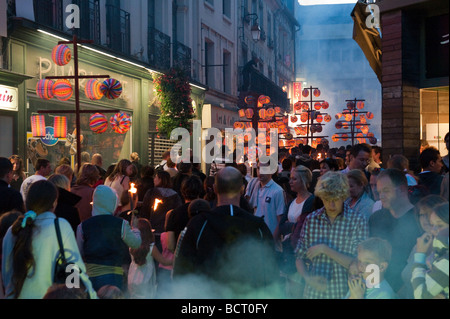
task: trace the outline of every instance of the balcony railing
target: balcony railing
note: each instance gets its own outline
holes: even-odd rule
[[[57,30],[63,30],[63,19],[62,0],[34,0],[33,3],[34,13],[35,17],[35,21],[40,24]]]
[[[245,92],[249,92],[269,96],[271,100],[271,102],[279,106],[285,110],[289,110],[289,100],[286,92],[285,92],[278,86],[272,81],[256,70],[250,70],[247,74],[243,74],[241,71],[242,77],[240,89],[241,95],[245,95]]]
[[[188,47],[181,43],[177,41],[173,44],[173,67],[177,67],[181,69],[190,77],[191,77],[191,48]]]
[[[148,27],[148,52],[149,56],[148,59],[151,66],[163,71],[170,69],[171,64],[170,55],[170,44],[171,38],[167,35],[160,31],[152,27]]]
[[[107,45],[110,49],[120,52],[126,55],[130,55],[130,13],[127,12],[115,6],[111,5],[106,5],[106,17]]]
[[[80,29],[75,29],[76,32],[78,32],[78,36],[86,40],[93,40],[97,44],[101,44],[100,21],[100,0],[72,0],[73,3],[78,5],[80,9]]]

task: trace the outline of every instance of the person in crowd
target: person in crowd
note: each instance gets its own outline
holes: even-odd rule
[[[52,284],[54,285],[50,286],[46,293],[43,297],[42,299],[61,299],[65,300],[70,299],[89,299],[89,296],[86,291],[82,288],[70,287],[70,288],[65,284]]]
[[[172,179],[172,187],[182,198],[182,194],[181,189],[183,181],[188,178],[192,175],[192,164],[188,162],[180,162],[178,165],[178,172],[176,176],[175,177],[171,177]]]
[[[233,298],[257,296],[261,298],[271,296],[271,293],[276,293],[276,287],[279,271],[277,266],[273,247],[274,243],[271,232],[263,220],[244,211],[239,208],[241,192],[243,185],[241,173],[233,167],[229,166],[218,171],[215,175],[215,189],[218,199],[217,207],[210,212],[203,212],[191,218],[186,231],[176,252],[173,275],[175,285],[186,276],[197,276],[205,279],[188,291],[190,297],[204,296],[202,291],[219,294],[215,296]],[[213,292],[206,289],[205,284],[221,283],[222,289]]]
[[[103,158],[101,154],[97,153],[96,153],[92,156],[91,163],[91,164],[95,165],[97,168],[99,172],[100,177],[94,188],[99,185],[103,184],[107,176],[106,175],[106,171],[103,167]]]
[[[417,246],[414,258],[415,263],[413,266],[411,281],[415,299],[430,299],[432,298],[449,299],[449,203],[445,202],[434,207],[430,217],[430,223],[432,227],[432,234],[425,233],[417,239]],[[430,271],[427,270],[426,261],[427,254],[432,246],[434,256]]]
[[[442,161],[444,165],[444,171],[449,173],[450,169],[449,157],[450,153],[450,133],[448,132],[447,132],[444,138],[445,143],[447,151],[447,155],[446,155],[442,157]]]
[[[16,155],[13,155],[9,157],[9,159],[13,165],[13,175],[12,180],[10,184],[11,188],[16,189],[14,190],[20,191],[20,189],[22,182],[26,179],[26,175],[24,171],[24,165],[23,161],[20,156]]]
[[[351,147],[349,156],[348,157],[348,164],[346,168],[341,172],[345,174],[349,171],[353,169],[358,169],[364,171],[369,163],[371,158],[372,150],[371,146],[365,143],[360,143],[362,144],[357,144]]]
[[[170,157],[169,157],[166,162],[164,171],[167,171],[170,175],[171,178],[175,178],[177,176],[179,172],[176,167],[176,163],[173,162]]]
[[[130,155],[130,159],[131,163],[135,166],[136,170],[136,177],[131,179],[132,181],[136,181],[140,176],[141,174],[142,164],[140,164],[140,158],[138,153],[136,152],[132,152]]]
[[[76,181],[76,184],[71,188],[71,192],[82,198],[75,206],[78,210],[81,223],[82,222],[92,216],[92,198],[94,190],[93,186],[95,185],[99,178],[99,174],[98,170],[95,165],[89,164],[84,164],[81,168]]]
[[[122,196],[129,196],[128,190],[130,189],[130,177],[133,173],[135,168],[130,161],[126,159],[121,159],[116,165],[113,171],[106,179],[104,185],[108,186],[114,189],[122,202],[126,202],[126,200],[122,199]],[[119,211],[126,210],[119,206]]]
[[[78,164],[75,164],[74,169],[74,171],[76,174],[77,177],[79,173],[81,168],[84,164],[88,164],[91,163],[91,156],[89,152],[85,151],[81,152],[81,163],[79,167]]]
[[[154,182],[155,169],[151,166],[147,165],[142,167],[139,180],[138,180],[136,188],[137,188],[137,192],[138,200],[142,202],[146,192],[150,189],[154,187],[155,187]]]
[[[262,167],[268,169],[269,164],[264,164],[259,161],[257,173],[258,177],[253,179],[249,184],[245,196],[252,210],[251,213],[258,217],[264,217],[264,220],[272,233],[276,243],[279,242],[279,224],[286,208],[285,193],[282,187],[273,181],[271,174],[263,174],[261,171]]]
[[[154,182],[155,187],[147,191],[145,195],[139,211],[140,217],[148,219],[154,229],[156,247],[162,252],[162,248],[160,238],[160,234],[165,231],[165,221],[167,212],[180,206],[183,204],[182,200],[178,193],[171,188],[171,181],[169,173],[167,171],[157,170],[155,175]]]
[[[414,186],[418,184],[418,179],[414,174],[409,168],[409,160],[404,156],[400,154],[396,154],[391,156],[387,163],[387,168],[392,168],[397,169],[403,172],[404,172],[405,175],[407,179],[408,186]]]
[[[288,291],[292,292],[297,290],[300,292],[301,287],[298,286],[298,274],[296,270],[295,254],[294,253],[301,231],[304,221],[309,214],[315,210],[315,197],[308,189],[312,179],[312,174],[310,170],[304,166],[300,165],[293,169],[290,175],[290,189],[296,193],[296,197],[287,205],[287,210],[280,221],[279,229],[282,236],[282,249],[280,269],[286,276]]]
[[[350,207],[360,213],[368,220],[373,210],[374,200],[369,196],[368,189],[368,181],[363,171],[359,170],[350,170],[347,174],[349,185],[349,191],[350,195],[346,202]]]
[[[20,191],[22,195],[24,202],[26,201],[27,192],[30,186],[35,182],[41,180],[46,180],[46,177],[50,175],[52,171],[52,166],[49,160],[43,158],[39,158],[36,162],[35,167],[35,174],[28,177],[24,180],[21,186]]]
[[[303,297],[307,299],[342,299],[346,294],[348,290],[347,276],[349,267],[352,261],[356,257],[358,244],[368,238],[367,221],[362,215],[354,211],[344,201],[349,195],[349,189],[348,180],[345,175],[340,172],[328,172],[320,178],[315,190],[315,195],[323,201],[324,206],[308,215],[304,223],[296,249],[296,267],[300,275],[306,283]]]
[[[55,169],[54,173],[57,174],[65,175],[68,179],[70,182],[70,186],[72,187],[75,185],[76,179],[74,179],[74,172],[70,165],[66,164],[62,164],[58,166]]]
[[[188,211],[189,204],[194,200],[199,198],[202,190],[202,183],[201,179],[197,176],[191,175],[184,180],[181,188],[181,192],[184,200],[184,204],[176,208],[174,208],[168,219],[166,229],[168,240],[168,249],[173,252],[175,252],[176,244],[180,233],[186,226],[189,220]]]
[[[359,274],[356,278],[350,278],[348,281],[349,291],[345,299],[397,299],[397,295],[389,284],[384,278],[384,275],[389,266],[392,253],[392,248],[388,241],[374,237],[361,242],[358,246],[357,262]],[[378,278],[375,277],[374,270],[377,270]]]
[[[442,183],[441,184],[441,188],[440,195],[448,201],[450,200],[449,197],[449,186],[450,182],[449,177],[449,172],[447,172],[443,177]]]
[[[159,263],[165,265],[171,265],[173,261],[164,257],[155,245],[155,240],[150,222],[146,219],[142,218],[138,218],[137,223],[137,228],[139,229],[142,241],[140,247],[134,249],[130,248],[130,252],[132,260],[128,272],[128,290],[130,299],[152,299],[156,297],[157,285],[155,265],[155,260]]]
[[[427,149],[423,150],[419,157],[420,164],[422,168],[422,172],[418,174],[419,181],[419,185],[422,185],[427,188],[430,194],[440,194],[440,189],[443,178],[441,172],[444,165],[443,164],[441,156],[439,150],[433,147],[428,147]]]
[[[10,160],[4,157],[0,157],[0,216],[3,214],[12,210],[17,210],[21,212],[25,212],[24,203],[21,193],[13,188],[9,187],[13,177],[13,165]]]
[[[422,153],[423,151],[424,150],[428,148],[429,146],[430,148],[430,145],[427,140],[421,140],[420,143],[420,147],[419,152]]]
[[[166,150],[162,155],[162,160],[155,168],[156,171],[161,170],[166,170],[167,166],[167,162],[170,157],[170,150]]]
[[[215,178],[212,176],[207,176],[207,177],[204,182],[204,187],[203,185],[205,192],[205,196],[202,198],[209,202],[211,207],[215,207],[216,197],[217,199],[216,194],[215,195],[213,184],[214,186]]]
[[[57,202],[58,190],[52,183],[46,180],[41,180],[32,184],[28,190],[26,202],[27,214],[20,216],[8,230],[3,241],[2,276],[6,297],[13,299],[42,299],[54,282],[54,275],[52,271],[55,267],[60,250],[56,235],[54,210]],[[74,262],[80,270],[80,279],[92,300],[97,297],[89,278],[86,274],[86,268],[79,251],[74,234],[69,223],[64,219],[59,219],[63,244],[68,262]]]
[[[121,289],[116,286],[112,285],[103,285],[97,292],[98,298],[101,299],[126,299],[125,294]]]
[[[392,257],[391,264],[385,275],[386,279],[397,294],[403,283],[401,276],[402,271],[406,265],[408,257],[417,239],[423,232],[415,216],[415,207],[409,200],[407,181],[404,172],[397,169],[386,169],[379,173],[377,181],[377,188],[383,208],[370,216],[369,223],[370,237],[379,237],[388,241],[392,247]]]
[[[381,157],[382,159],[382,148],[379,146],[375,145],[373,146],[372,147],[372,152],[370,161],[366,168],[366,172],[367,171],[371,174],[374,168],[380,169],[382,166]]]
[[[422,229],[425,233],[432,234],[432,227],[430,223],[430,217],[434,207],[447,201],[439,195],[428,195],[423,198],[415,205],[416,209],[416,216]],[[414,299],[413,291],[411,283],[412,268],[414,264],[414,255],[417,249],[417,245],[415,245],[412,250],[408,259],[408,262],[402,272],[403,286],[398,293],[399,297],[403,299]],[[427,260],[432,260],[432,256],[431,252],[427,252]]]
[[[85,220],[78,226],[76,235],[79,249],[86,264],[88,274],[96,291],[105,285],[114,285],[122,290],[124,281],[124,273],[123,266],[129,261],[129,248],[138,248],[141,244],[141,239],[139,230],[137,227],[137,218],[133,217],[131,220],[131,225],[125,220],[121,218],[113,216],[118,206],[119,200],[115,190],[105,185],[99,185],[95,190],[93,194],[93,200],[92,217]]]
[[[336,157],[335,159],[338,165],[339,171],[341,171],[345,169],[346,165],[345,166],[345,161],[344,159],[340,157]]]
[[[340,169],[336,159],[330,158],[326,158],[320,162],[320,176],[322,176],[329,171],[339,171]]]
[[[76,230],[81,221],[80,219],[78,210],[75,205],[81,200],[81,197],[75,194],[70,192],[70,182],[68,178],[64,175],[58,174],[52,174],[47,180],[51,182],[58,188],[58,196],[57,205],[53,213],[58,217],[63,218],[67,220],[71,226],[74,232],[76,232]]]
[[[157,271],[156,273],[157,277],[157,293],[159,298],[164,296],[168,296],[171,294],[172,280],[173,261],[175,256],[173,251],[169,249],[168,238],[168,233],[167,229],[168,221],[174,209],[171,209],[166,213],[165,228],[167,230],[161,233],[160,238],[162,250],[161,252],[163,257],[168,261],[170,261],[170,264],[163,264],[156,261]]]

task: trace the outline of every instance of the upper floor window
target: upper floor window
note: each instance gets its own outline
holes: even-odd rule
[[[226,17],[231,18],[231,12],[232,4],[233,0],[222,0],[223,6],[222,4],[223,10],[223,15],[228,16]]]

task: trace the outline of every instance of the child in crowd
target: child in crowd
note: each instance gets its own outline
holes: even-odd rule
[[[360,275],[355,275],[355,267],[350,267],[351,272],[348,280],[349,292],[346,297],[346,299],[396,299],[397,297],[395,293],[389,284],[384,278],[384,273],[388,267],[392,251],[391,245],[385,240],[378,238],[370,238],[358,244],[357,267]]]
[[[168,265],[172,264],[172,260],[164,258],[155,245],[155,239],[149,220],[142,218],[138,218],[138,229],[140,230],[142,242],[139,248],[130,250],[132,261],[129,268],[128,277],[128,283],[129,299],[151,299],[156,297],[156,290],[157,286],[155,265],[154,260],[164,265]]]

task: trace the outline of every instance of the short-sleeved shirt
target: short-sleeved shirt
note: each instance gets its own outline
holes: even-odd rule
[[[284,191],[275,181],[271,180],[266,185],[261,187],[261,183],[257,181],[255,186],[248,190],[248,195],[250,196],[249,203],[251,207],[255,208],[255,214],[253,215],[260,217],[264,216],[264,220],[272,233],[273,234],[275,230],[278,225],[278,221],[277,216],[284,214],[286,206],[285,195]]]
[[[304,296],[307,299],[340,299],[344,298],[348,291],[348,270],[323,253],[315,257],[312,261],[307,259],[306,254],[309,248],[316,245],[324,244],[337,251],[342,254],[352,257],[357,256],[357,246],[368,237],[368,228],[367,221],[364,216],[350,208],[348,204],[344,204],[343,212],[336,217],[333,223],[331,223],[326,213],[325,207],[320,208],[312,213],[306,218],[300,236],[296,250],[297,257],[310,262],[310,267],[309,272],[311,276],[321,276],[327,278],[327,288],[325,292],[319,292],[308,285],[306,285]]]
[[[403,284],[401,273],[404,268],[407,264],[408,259],[412,249],[423,232],[420,227],[414,212],[414,208],[413,208],[399,218],[395,218],[388,209],[382,209],[374,213],[369,220],[370,237],[379,237],[388,241],[392,246],[392,255],[391,260],[385,274],[385,278],[397,293]]]

